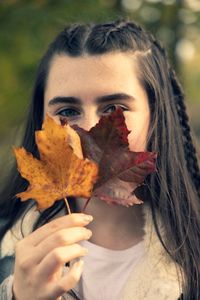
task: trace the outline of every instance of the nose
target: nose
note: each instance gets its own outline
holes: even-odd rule
[[[79,125],[79,126],[88,131],[98,123],[99,119],[99,117],[95,114],[87,114],[82,120],[80,124]]]

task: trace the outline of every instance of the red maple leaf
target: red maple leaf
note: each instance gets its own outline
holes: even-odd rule
[[[87,131],[75,125],[73,127],[78,133],[81,139],[82,148],[84,157],[94,161],[99,165],[99,178],[96,183],[93,190],[93,197],[97,197],[100,199],[109,203],[119,204],[127,206],[135,204],[139,204],[143,202],[136,197],[134,193],[137,187],[143,184],[146,176],[155,171],[156,167],[155,168],[156,153],[152,152],[134,152],[129,150],[128,135],[131,132],[127,129],[122,109],[118,108],[117,110],[107,116],[103,116],[96,125]]]

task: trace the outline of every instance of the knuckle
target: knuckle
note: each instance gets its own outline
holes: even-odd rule
[[[18,266],[20,270],[24,273],[28,273],[27,272],[30,268],[31,267],[30,260],[28,259],[23,259],[23,260],[21,259],[19,260],[18,261]]]
[[[58,231],[55,235],[54,241],[55,239],[56,243],[62,245],[67,244],[71,241],[70,240],[69,236],[65,234],[61,231]]]
[[[53,260],[58,264],[62,263],[62,259],[59,249],[54,249],[51,254]]]

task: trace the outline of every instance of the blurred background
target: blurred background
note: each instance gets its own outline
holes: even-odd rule
[[[147,29],[153,32],[157,38],[159,38],[167,49],[171,63],[177,72],[185,91],[190,118],[192,122],[192,126],[196,135],[200,140],[200,102],[199,98],[200,84],[200,0],[96,0],[0,0],[0,172],[2,177],[7,168],[7,159],[12,147],[20,138],[20,134],[30,98],[36,70],[39,60],[53,38],[63,27],[66,23],[84,21],[88,22],[95,21],[109,21],[121,17],[128,17],[140,23]]]

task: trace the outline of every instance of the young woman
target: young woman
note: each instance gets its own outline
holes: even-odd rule
[[[62,201],[57,202],[50,208],[40,213],[36,211],[34,201],[22,202],[14,196],[27,188],[27,183],[18,173],[15,166],[7,185],[1,195],[0,218],[1,255],[0,266],[1,285],[0,292],[1,299],[31,300],[80,299],[92,300],[113,299],[155,300],[200,299],[200,176],[196,153],[191,137],[182,89],[173,70],[168,63],[165,51],[155,38],[133,22],[118,21],[114,23],[82,25],[73,25],[65,28],[50,45],[39,66],[24,138],[22,145],[36,156],[38,155],[34,134],[35,130],[40,129],[45,113],[49,113],[55,120],[64,117],[71,124],[77,124],[81,127],[88,130],[97,123],[101,116],[109,114],[119,106],[123,109],[127,127],[131,132],[128,137],[131,151],[156,151],[158,155],[156,172],[147,177],[145,190],[143,190],[144,204],[130,207],[108,205],[96,198],[92,199],[84,214],[80,213],[85,200],[77,198],[69,202],[74,213],[67,215]],[[114,196],[123,195],[123,188],[119,187]],[[68,269],[64,263],[74,260]]]

